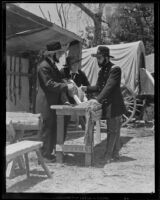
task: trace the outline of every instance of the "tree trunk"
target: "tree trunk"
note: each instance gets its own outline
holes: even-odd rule
[[[94,39],[93,46],[96,46],[102,44],[102,39],[101,35],[102,25],[100,21],[99,20],[95,20],[94,22],[95,30],[94,35]]]

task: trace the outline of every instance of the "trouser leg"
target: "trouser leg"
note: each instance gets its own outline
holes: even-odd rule
[[[121,121],[121,116],[117,117],[117,135],[115,145],[113,151],[113,156],[118,156],[119,155],[119,151],[121,147],[120,142],[120,135]]]
[[[41,131],[41,140],[43,143],[43,145],[41,151],[43,156],[45,157],[49,157],[51,154],[54,148],[55,148],[57,135],[57,128],[56,119],[56,115],[53,111],[52,114],[50,116],[45,119],[44,120]]]
[[[107,120],[107,130],[108,134],[107,139],[106,156],[109,158],[111,158],[113,154],[114,148],[115,150],[117,146],[118,149],[119,139],[119,119],[120,121],[119,117],[114,117],[116,118],[111,118]]]

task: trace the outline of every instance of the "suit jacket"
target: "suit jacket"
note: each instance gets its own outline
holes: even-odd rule
[[[60,97],[61,92],[63,91],[67,91],[67,86],[66,84],[62,82],[62,79],[61,74],[56,65],[51,63],[51,61],[47,58],[39,64],[38,69],[38,78],[40,87],[39,87],[37,96],[36,105],[36,112],[38,112],[42,113],[43,118],[46,118],[50,116],[51,112],[50,106],[52,105],[56,105],[61,104]]]
[[[81,85],[85,86],[89,86],[90,84],[88,80],[88,79],[83,71],[79,70],[78,69],[78,73],[74,76],[73,82],[74,81],[79,88]],[[70,73],[70,69],[67,67],[63,68],[60,70],[63,80],[64,79],[70,79],[72,78]],[[73,104],[75,104],[75,101],[72,97],[68,96],[69,102]]]
[[[118,66],[114,66],[114,64],[110,62],[109,63],[104,65],[99,72],[97,81],[96,86],[93,86],[87,87],[87,92],[98,92],[98,95],[96,99],[101,103],[102,103],[103,113],[103,118],[105,117],[110,118],[118,116],[126,112],[126,109],[124,103],[123,97],[122,95],[120,86],[121,82],[121,68]]]
[[[78,74],[75,75],[74,81],[79,88],[82,84],[84,86],[88,86],[90,85],[88,79],[83,71],[79,70],[78,69]],[[64,78],[70,79],[71,78],[70,71],[68,67],[64,67],[66,68],[62,68],[60,71],[62,75],[63,79]]]

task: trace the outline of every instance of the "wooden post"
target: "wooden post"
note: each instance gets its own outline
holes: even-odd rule
[[[92,164],[92,159],[93,143],[93,133],[94,123],[91,119],[91,115],[90,112],[87,112],[86,115],[86,123],[85,138],[85,145],[86,149],[90,149],[88,148],[91,147],[89,152],[88,150],[85,154],[85,166],[91,166]]]
[[[95,140],[96,138],[96,143],[98,143],[98,145],[101,141],[101,135],[100,124],[100,120],[96,121],[96,136]]]
[[[57,144],[61,146],[62,144],[63,146],[64,140],[64,115],[58,115],[57,113]],[[58,163],[63,163],[63,151],[57,151],[56,154],[56,159]]]

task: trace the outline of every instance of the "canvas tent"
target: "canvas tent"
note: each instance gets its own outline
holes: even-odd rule
[[[154,73],[154,53],[150,54],[145,57],[146,59],[146,68],[150,73]]]
[[[120,66],[122,70],[122,80],[120,84],[125,85],[131,89],[133,93],[137,95],[138,94],[142,92],[143,87],[140,86],[141,72],[143,75],[143,70],[141,70],[145,68],[145,51],[144,46],[142,41],[138,41],[136,42],[113,45],[105,45],[103,46],[108,46],[110,49],[110,54],[115,58],[111,58],[111,62],[112,62],[116,65]],[[81,64],[82,68],[82,71],[84,71],[88,78],[91,85],[97,84],[96,83],[98,75],[99,69],[97,62],[97,59],[91,56],[92,53],[96,53],[97,51],[98,46],[95,46],[97,47],[82,50],[82,60]],[[152,90],[154,89],[148,88],[148,90]]]

